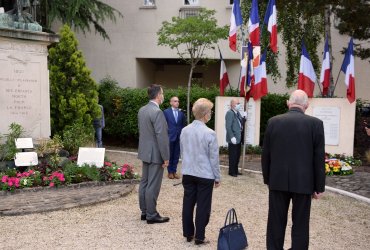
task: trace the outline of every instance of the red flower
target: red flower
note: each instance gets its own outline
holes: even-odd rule
[[[8,175],[7,177],[6,175],[2,177],[2,182],[5,183],[8,181]]]
[[[104,165],[110,167],[112,166],[112,163],[108,162],[104,162]]]
[[[54,183],[52,182],[50,182],[49,186],[52,187],[54,187]]]

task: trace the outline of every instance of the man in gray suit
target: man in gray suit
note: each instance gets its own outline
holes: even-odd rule
[[[157,199],[159,194],[163,176],[164,169],[169,165],[169,144],[167,123],[163,113],[158,106],[163,103],[164,98],[161,86],[153,84],[148,89],[148,96],[150,100],[148,104],[140,108],[138,115],[139,137],[138,159],[142,160],[143,164],[142,169],[142,176],[139,188],[139,203],[141,211],[141,220],[146,220],[148,224],[169,222],[169,218],[160,216],[156,209]]]
[[[242,134],[245,121],[245,118],[243,118],[238,110],[240,109],[240,103],[237,98],[233,98],[230,103],[230,110],[228,110],[225,116],[226,136],[226,140],[228,144],[229,160],[229,171],[228,173],[230,176],[237,177],[237,175],[242,173],[238,173],[238,166],[240,157],[241,149],[241,145],[243,141]]]

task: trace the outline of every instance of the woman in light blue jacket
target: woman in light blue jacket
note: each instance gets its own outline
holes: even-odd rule
[[[180,138],[180,146],[182,157],[182,182],[184,190],[182,217],[183,227],[183,235],[189,243],[194,238],[197,245],[208,243],[205,239],[205,228],[209,221],[211,210],[213,187],[218,187],[220,183],[219,150],[215,132],[205,125],[211,119],[212,113],[213,103],[206,98],[200,98],[194,104],[192,110],[195,120],[183,129]],[[193,217],[195,204],[197,206],[194,226]]]

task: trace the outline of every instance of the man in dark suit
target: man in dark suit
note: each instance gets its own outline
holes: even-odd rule
[[[262,168],[264,183],[268,185],[269,189],[269,206],[266,242],[268,250],[272,249],[277,250],[283,249],[287,217],[290,200],[292,200],[292,230],[291,234],[292,244],[292,249],[296,249],[301,250],[308,249],[309,241],[309,224],[311,204],[311,198],[318,199],[325,189],[325,144],[323,122],[317,118],[306,115],[304,113],[308,106],[308,98],[306,93],[301,90],[296,90],[291,94],[290,98],[287,102],[289,109],[287,113],[273,117],[269,120],[264,138],[262,158]]]
[[[142,176],[139,188],[139,203],[141,211],[141,220],[146,220],[148,224],[168,222],[170,218],[160,216],[156,209],[157,199],[159,194],[162,181],[164,168],[168,166],[169,160],[169,143],[167,131],[167,123],[163,114],[163,113],[158,106],[164,102],[163,91],[160,85],[153,85],[148,88],[148,96],[150,100],[148,104],[140,108],[138,115],[139,137],[138,159],[142,160],[143,164],[142,169]]]
[[[225,118],[226,136],[226,140],[228,144],[229,160],[229,171],[228,173],[230,176],[237,177],[238,174],[242,174],[238,170],[238,166],[240,157],[241,149],[241,145],[243,142],[243,138],[242,134],[245,120],[241,115],[239,111],[241,107],[240,108],[240,103],[237,98],[233,98],[230,103],[230,109],[226,113]]]
[[[167,122],[168,128],[168,132],[170,148],[170,158],[168,168],[167,167],[168,173],[168,179],[179,179],[180,177],[176,174],[177,169],[177,165],[179,161],[180,151],[180,136],[181,132],[184,127],[185,123],[185,117],[183,113],[179,109],[179,100],[177,96],[173,96],[170,100],[171,107],[164,110],[164,114]]]

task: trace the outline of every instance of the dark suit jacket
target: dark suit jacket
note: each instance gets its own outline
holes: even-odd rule
[[[179,110],[178,111],[178,116],[177,123],[176,123],[172,108],[171,107],[166,109],[163,111],[167,122],[168,128],[168,132],[169,140],[171,141],[175,141],[180,138],[180,136],[181,132],[185,125],[185,117],[184,113]]]
[[[167,129],[167,123],[162,111],[160,109],[155,103],[149,102],[148,104],[140,108],[138,115],[139,137],[138,158],[144,162],[151,163],[162,164],[164,161],[169,160],[169,143]]]
[[[264,183],[268,185],[270,190],[285,191],[303,194],[311,194],[314,192],[324,192],[325,188],[325,147],[323,122],[319,119],[306,115],[299,108],[292,108],[287,113],[271,118],[268,123],[264,138],[262,158],[262,168]]]

